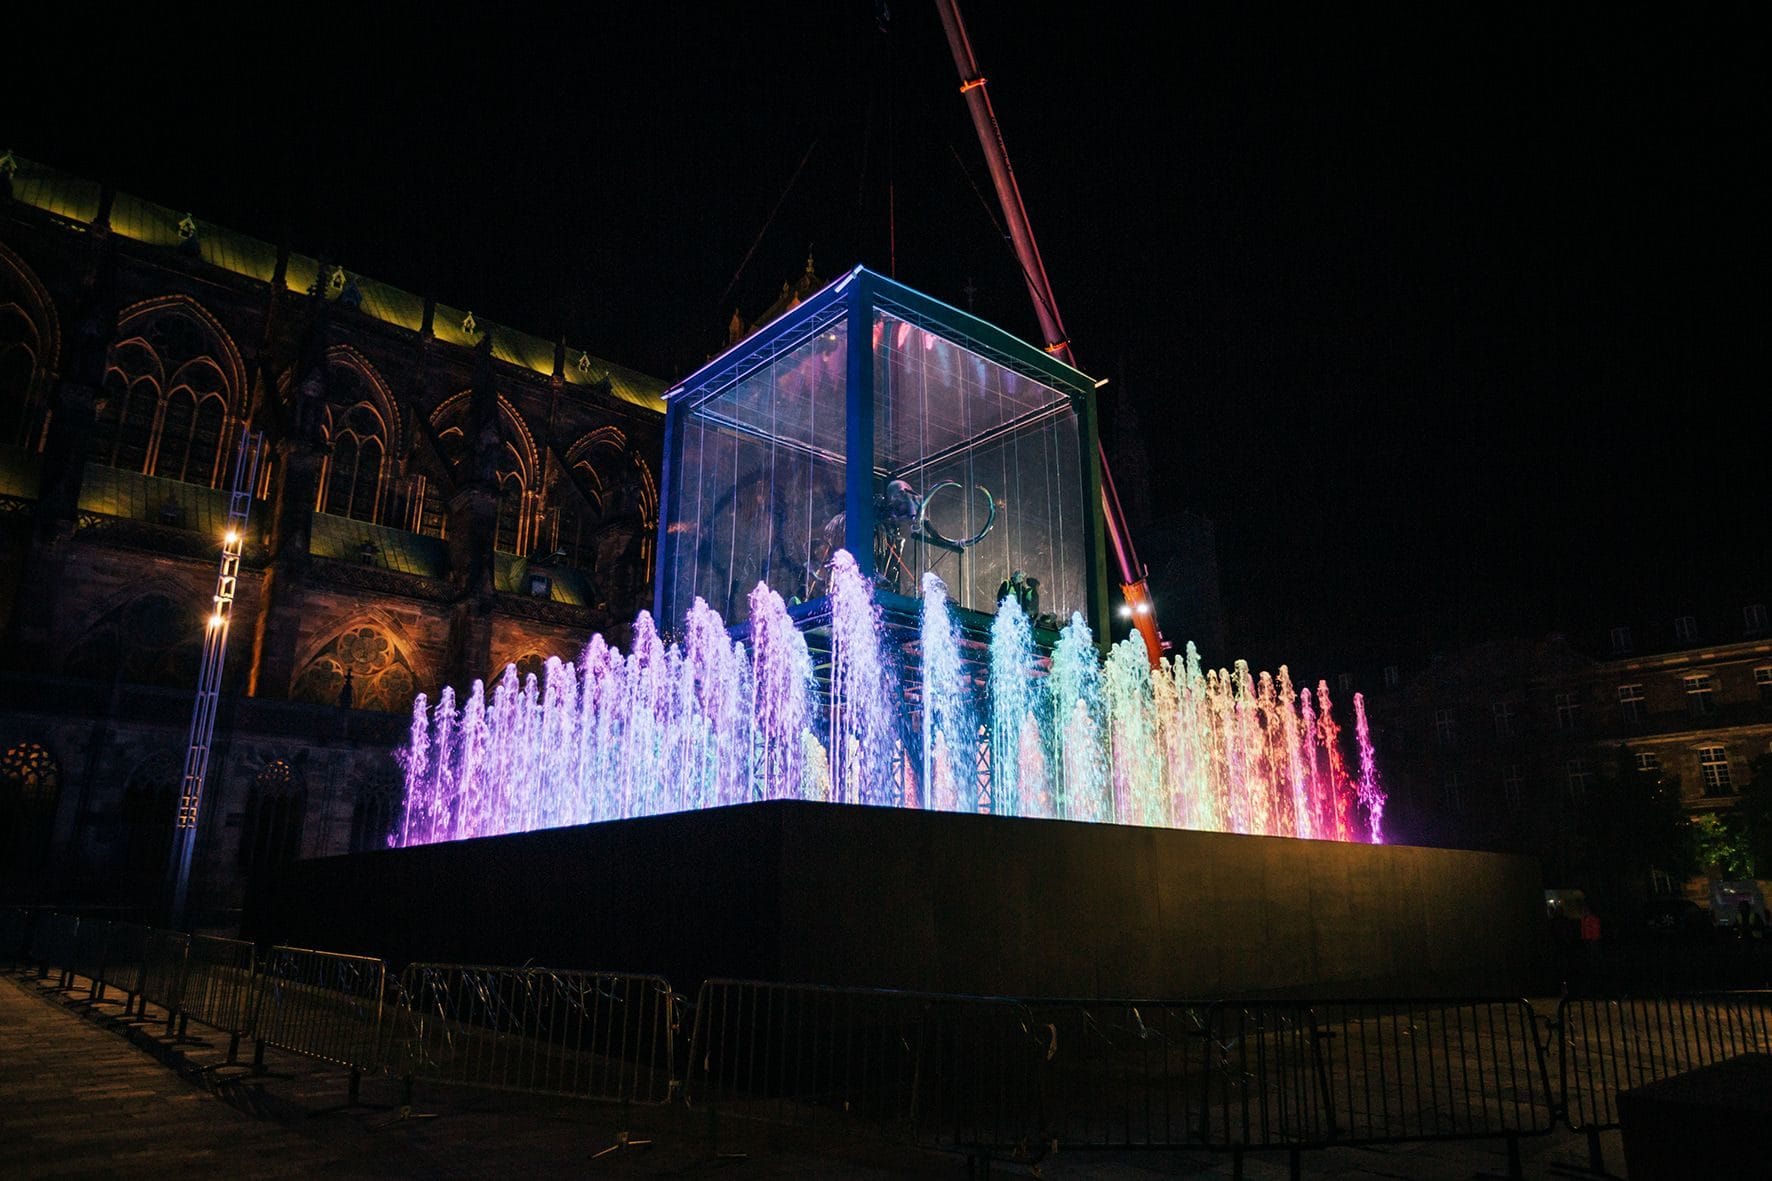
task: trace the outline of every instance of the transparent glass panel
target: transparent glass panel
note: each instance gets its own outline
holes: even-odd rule
[[[875,403],[876,567],[883,589],[914,596],[925,570],[939,574],[960,606],[989,614],[1012,584],[1031,614],[1051,614],[1062,623],[1072,611],[1087,611],[1087,521],[1093,509],[1086,497],[1078,417],[1067,395],[907,321],[880,311],[875,318]]]
[[[681,448],[665,502],[668,508],[662,629],[679,627],[696,596],[705,599],[730,625],[748,618],[748,595],[762,581],[792,603],[821,595],[831,536],[841,546],[844,490],[846,323],[840,320],[823,328],[769,363],[681,412],[678,422]]]

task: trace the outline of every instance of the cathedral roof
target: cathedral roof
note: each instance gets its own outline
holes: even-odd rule
[[[316,512],[311,515],[310,552],[314,556],[343,562],[358,563],[393,572],[437,579],[446,577],[449,565],[447,544],[443,539],[328,513]]]
[[[228,228],[201,220],[127,193],[114,193],[107,224],[120,237],[150,246],[192,252],[208,264],[255,282],[268,284],[275,279],[278,247]],[[286,262],[284,280],[287,289],[301,294],[320,287],[334,300],[348,296],[361,313],[415,334],[423,329],[426,298],[369,277],[328,265],[323,276],[320,260],[291,251]],[[14,200],[76,225],[89,226],[100,216],[104,196],[100,185],[10,153]],[[473,332],[463,329],[470,313],[438,303],[434,308],[432,331],[438,341],[467,348],[473,348],[491,330],[495,358],[546,377],[554,374],[557,343],[476,317]],[[662,414],[664,382],[565,344],[561,374],[567,385],[595,392]]]
[[[88,464],[83,477],[78,507],[84,513],[184,528],[208,537],[219,537],[227,526],[227,491],[98,464]]]

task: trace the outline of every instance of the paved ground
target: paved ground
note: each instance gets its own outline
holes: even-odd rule
[[[264,1078],[225,1063],[225,1039],[176,1042],[164,1036],[164,1024],[123,1021],[119,1004],[86,1005],[30,979],[0,977],[0,1178],[281,1177],[545,1178],[590,1175],[713,1175],[733,1178],[836,1178],[967,1177],[969,1164],[960,1158],[875,1143],[810,1141],[794,1132],[726,1121],[719,1148],[746,1152],[738,1158],[713,1153],[704,1120],[681,1109],[623,1111],[618,1107],[434,1087],[417,1095],[418,1118],[400,1118],[398,1086],[387,1079],[365,1080],[361,1097],[369,1105],[345,1109],[348,1078],[344,1070],[271,1051]],[[1304,1175],[1352,1181],[1403,1178],[1424,1181],[1469,1181],[1507,1176],[1506,1148],[1498,1142],[1332,1150],[1303,1156]],[[1231,1177],[1232,1160],[1206,1153],[1061,1153],[1042,1161],[1037,1174],[1055,1181],[1134,1181],[1161,1176]],[[1522,1143],[1526,1177],[1588,1177],[1586,1140],[1563,1132]],[[1284,1155],[1251,1155],[1242,1166],[1250,1180],[1289,1176]],[[652,1146],[597,1154],[620,1140],[624,1127]],[[1622,1150],[1615,1133],[1602,1143],[1607,1163],[1622,1172]],[[1028,1164],[996,1162],[992,1176],[1034,1176]]]

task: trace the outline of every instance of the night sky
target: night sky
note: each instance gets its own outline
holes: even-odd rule
[[[964,11],[1082,367],[1108,379],[1106,414],[1135,410],[1159,512],[1191,509],[1215,520],[1233,646],[1260,665],[1291,659],[1314,674],[1402,659],[1462,638],[1604,628],[1631,608],[1670,618],[1716,599],[1734,608],[1770,587],[1768,514],[1767,28],[1759,6],[1573,7],[1324,6],[1212,14],[1200,7],[971,3]],[[733,307],[753,317],[812,254],[827,279],[860,261],[1036,340],[1037,331],[932,5],[822,0],[795,4],[622,6],[623,14],[541,22],[497,6],[462,15],[283,6],[274,33],[228,35],[244,10],[138,10],[134,25],[92,16],[19,37],[0,72],[0,146],[303,251],[669,379],[720,348]]]

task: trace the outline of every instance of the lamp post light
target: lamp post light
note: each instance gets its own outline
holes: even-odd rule
[[[203,648],[169,864],[170,890],[169,920],[175,930],[184,925],[192,858],[213,737],[229,628],[237,586],[239,565],[257,472],[263,448],[263,433],[249,431],[243,424],[237,446],[216,588],[204,631]]]

